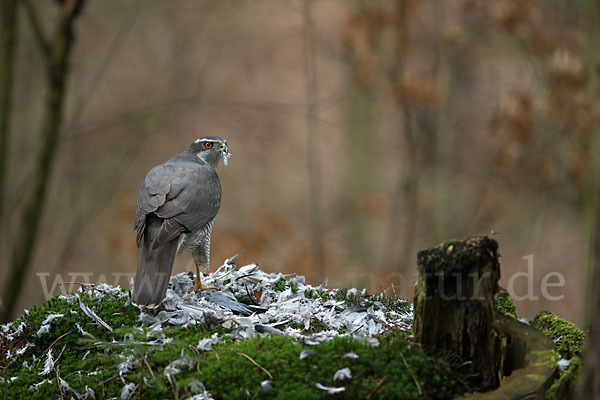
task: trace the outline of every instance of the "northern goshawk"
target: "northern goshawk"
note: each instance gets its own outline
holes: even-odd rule
[[[191,250],[196,267],[196,276],[194,280],[194,291],[208,288],[201,282],[200,271],[208,272],[210,260],[210,239],[213,222],[220,208],[221,194],[221,187],[216,168],[222,158],[226,165],[230,154],[225,139],[215,136],[206,136],[194,141],[187,150],[176,155],[165,163],[157,166],[149,171],[138,193],[137,206],[134,229],[137,233],[137,245],[140,251],[132,298],[133,304],[139,307],[156,308],[165,297],[175,257],[184,250]]]

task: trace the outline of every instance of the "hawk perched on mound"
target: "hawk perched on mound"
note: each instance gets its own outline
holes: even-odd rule
[[[194,290],[208,288],[200,281],[200,268],[206,272],[209,267],[211,231],[214,219],[220,209],[221,187],[216,168],[222,158],[226,165],[230,154],[225,140],[215,136],[207,136],[194,141],[187,150],[176,155],[165,163],[154,167],[147,175],[138,193],[136,214],[134,229],[137,233],[137,245],[140,251],[132,298],[132,302],[139,307],[153,308],[158,306],[165,296],[175,256],[185,250],[191,250],[196,267],[196,276],[194,282]]]

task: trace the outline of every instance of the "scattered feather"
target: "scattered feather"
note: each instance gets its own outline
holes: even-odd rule
[[[302,360],[310,356],[315,353],[315,351],[307,349],[303,349],[305,350],[302,350],[299,356],[299,359]]]
[[[333,395],[345,391],[345,387],[328,387],[323,385],[319,383],[316,383],[316,388],[322,390],[327,391],[329,395]]]
[[[137,385],[133,383],[129,383],[129,384],[124,385],[121,392],[121,400],[127,400],[135,389]]]
[[[571,361],[571,360],[561,358],[557,361],[557,365],[560,370],[565,370],[569,368]]]
[[[5,336],[7,340],[8,341],[12,341],[23,333],[26,326],[25,322],[21,322],[17,328],[11,333]],[[14,324],[12,321],[11,323],[3,325],[3,328],[2,328],[4,332],[8,331]]]
[[[133,370],[133,362],[134,358],[131,354],[126,356],[122,354],[120,354],[121,359],[124,359],[124,361],[116,365],[117,372],[121,377],[126,375]]]
[[[21,356],[25,353],[28,348],[33,347],[34,347],[34,344],[29,342],[28,342],[21,348],[16,350],[15,353],[17,356]]]
[[[30,385],[28,389],[30,390],[34,390],[39,391],[40,386],[50,383],[52,383],[52,380],[48,379],[45,379],[35,384]]]
[[[356,353],[352,352],[351,352],[344,354],[342,357],[342,359],[347,358],[354,359],[358,359],[359,357]]]
[[[50,326],[48,325],[43,325],[38,329],[37,334],[37,336],[38,338],[42,336],[44,334],[48,333],[49,331]]]
[[[250,265],[243,266],[238,269],[238,271],[242,274],[247,274],[252,273],[258,270],[258,268],[259,268],[257,264],[248,264]]]
[[[192,379],[189,383],[188,381],[187,386],[191,392],[196,394],[197,393],[204,392],[205,388],[204,384],[196,379]]]
[[[351,379],[352,377],[351,371],[350,368],[346,367],[341,369],[340,369],[335,372],[333,377],[333,381],[335,382],[347,379]]]
[[[64,317],[64,314],[55,313],[51,313],[42,321],[42,325],[46,325],[51,323],[55,319]]]
[[[37,375],[43,376],[47,375],[54,370],[54,363],[55,365],[54,359],[52,355],[52,349],[49,349],[46,355],[46,359],[44,362],[44,366],[43,370]]]
[[[163,374],[169,378],[175,375],[180,373],[183,368],[190,369],[194,364],[194,360],[188,359],[183,358],[181,359],[177,359],[171,362],[164,370]]]
[[[261,388],[264,393],[269,393],[271,392],[273,388],[272,383],[270,380],[265,380],[261,382]]]
[[[282,331],[276,328],[266,325],[257,324],[254,327],[257,332],[265,334],[272,334],[278,336],[283,335]]]
[[[59,381],[61,388],[70,392],[75,396],[75,398],[79,400],[83,398],[83,395],[82,395],[76,390],[71,386],[70,386],[68,382],[61,378],[59,378]]]
[[[204,393],[197,394],[193,396],[188,398],[188,400],[213,400],[213,397],[208,392],[204,392]]]
[[[210,338],[207,338],[201,339],[196,347],[199,351],[211,351],[212,349],[212,345],[222,343],[222,340],[218,337],[218,333],[214,333]]]
[[[62,347],[61,351],[55,359],[55,363],[61,358],[63,353],[66,348],[66,344]]]
[[[86,336],[91,336],[90,334],[83,329],[79,323],[80,322],[76,322],[75,325],[76,328],[81,335]]]
[[[84,399],[96,399],[95,393],[93,389],[89,388],[86,384],[85,388],[85,392]]]
[[[84,303],[80,301],[79,305],[82,311],[89,317],[108,330],[112,332],[114,330],[105,322],[92,310]]]

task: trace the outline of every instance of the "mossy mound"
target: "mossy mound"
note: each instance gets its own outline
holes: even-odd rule
[[[554,383],[546,392],[546,400],[558,400],[571,399],[575,398],[577,387],[582,369],[582,361],[580,357],[574,355],[567,370],[561,371],[560,377]]]
[[[309,345],[288,336],[260,336],[244,340],[235,340],[221,324],[209,326],[144,326],[139,323],[140,310],[130,305],[128,292],[113,290],[109,293],[82,292],[74,296],[53,298],[44,306],[34,307],[16,321],[0,327],[0,399],[43,398],[138,398],[149,399],[180,398],[232,399],[243,398],[295,399],[339,398],[402,399],[452,399],[464,391],[453,367],[443,358],[427,356],[404,332],[392,330],[375,338],[338,337],[317,345]],[[102,326],[83,311],[88,306],[109,328]]]
[[[585,333],[570,322],[550,312],[542,311],[536,315],[531,324],[553,340],[561,357],[565,360],[569,360],[566,369],[561,369],[560,376],[548,390],[546,393],[546,398],[553,400],[569,399],[574,398],[582,367],[582,356]]]
[[[500,312],[505,315],[517,319],[516,307],[509,293],[504,289],[501,286],[497,295],[496,309]]]
[[[558,351],[563,358],[571,358],[571,355],[581,356],[585,333],[574,324],[550,312],[542,311],[536,315],[536,316],[530,324],[552,339],[555,343]]]
[[[575,395],[582,367],[582,355],[585,333],[574,324],[550,312],[542,311],[535,316],[534,320],[530,324],[555,342],[560,358],[559,365],[561,365],[560,373],[559,377],[545,393],[546,398],[550,400],[555,400],[572,399]],[[517,319],[516,308],[512,299],[507,291],[500,287],[496,308],[500,313]]]

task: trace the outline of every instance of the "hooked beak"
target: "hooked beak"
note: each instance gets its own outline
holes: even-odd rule
[[[223,158],[224,164],[225,166],[226,164],[227,166],[229,157],[231,157],[231,153],[229,151],[226,143],[221,143],[220,148],[221,153]]]

